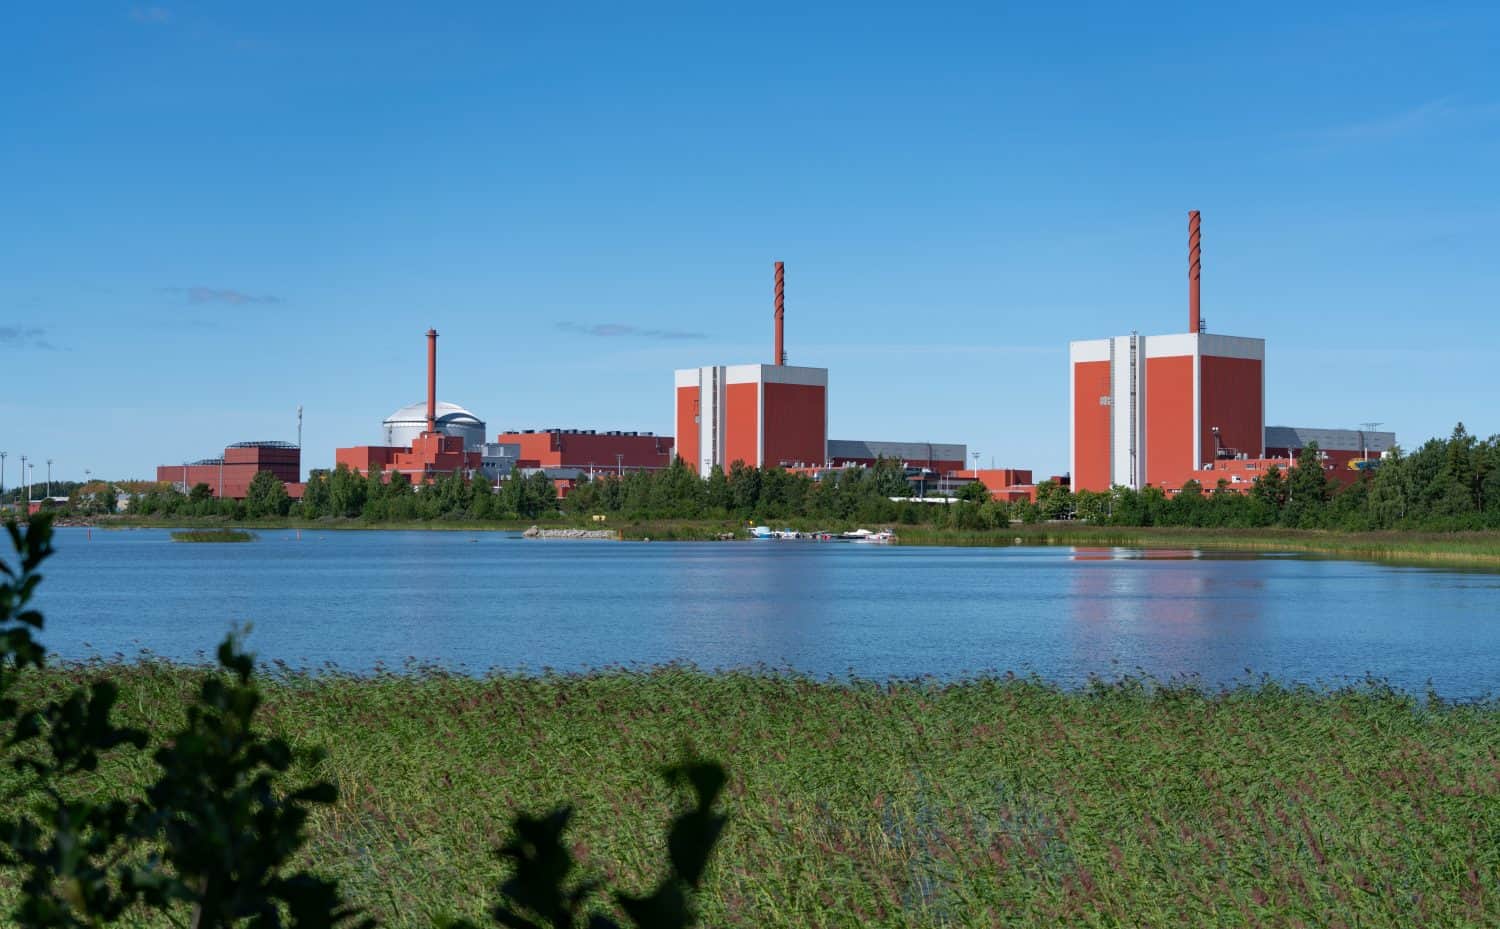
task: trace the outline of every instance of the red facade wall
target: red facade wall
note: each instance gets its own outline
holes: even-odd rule
[[[1192,471],[1162,488],[1170,494],[1179,491],[1183,483],[1190,479],[1198,481],[1204,493],[1214,492],[1220,480],[1225,480],[1228,490],[1238,493],[1249,493],[1253,488],[1254,482],[1275,466],[1284,478],[1294,463],[1286,457],[1220,460],[1215,462],[1212,468]],[[1328,478],[1343,488],[1358,482],[1365,472],[1348,468],[1348,453],[1331,453],[1323,462],[1323,469]],[[1359,453],[1354,453],[1354,457],[1360,457]]]
[[[476,470],[482,465],[479,452],[464,452],[462,437],[439,434],[418,436],[411,448],[378,446],[356,446],[336,449],[335,461],[361,474],[368,474],[374,470],[403,472],[416,484],[452,473]]]
[[[749,466],[759,466],[759,385],[755,383],[730,384],[726,387],[725,420],[723,441],[726,470],[737,460]]]
[[[300,449],[294,448],[266,447],[225,448],[224,456],[226,467],[233,465],[246,465],[257,471],[261,470],[270,471],[285,483],[297,482],[300,478]]]
[[[768,383],[763,385],[765,396],[765,454],[763,463],[768,465],[797,464],[817,465],[823,463],[826,456],[826,424],[827,396],[825,386]]]
[[[1033,483],[1033,472],[1029,469],[1019,469],[1006,468],[1002,469],[986,469],[959,471],[960,476],[975,477],[991,491],[1015,485],[1029,485]]]
[[[672,437],[644,435],[614,435],[550,431],[529,433],[502,433],[496,437],[495,442],[520,445],[519,466],[527,467],[613,468],[619,466],[633,470],[665,468],[670,464],[674,445]]]
[[[701,464],[699,446],[701,408],[700,403],[701,388],[697,386],[676,388],[676,400],[675,445],[676,453],[691,468],[696,470]]]
[[[1110,396],[1110,363],[1106,361],[1077,363],[1073,365],[1073,418],[1074,466],[1073,488],[1104,492],[1110,488],[1110,425],[1111,407],[1100,403],[1098,398]]]
[[[336,448],[335,465],[341,464],[358,473],[365,474],[377,467],[383,470],[389,470],[395,454],[403,449],[395,447],[371,446]]]
[[[394,454],[391,469],[407,474],[416,483],[452,474],[478,470],[481,466],[480,452],[465,452],[463,437],[438,433],[418,435],[409,450],[401,449]]]
[[[1212,427],[1219,427],[1221,444],[1257,459],[1264,453],[1263,382],[1263,363],[1259,360],[1205,356],[1201,360],[1201,385],[1202,445],[1198,464],[1214,461],[1216,457]]]
[[[156,481],[176,485],[185,484],[188,490],[200,483],[208,485],[215,496],[231,499],[244,499],[250,483],[259,471],[269,471],[289,488],[300,479],[300,448],[225,448],[224,464],[184,465],[160,465],[156,471]]]
[[[1159,486],[1163,481],[1180,481],[1183,475],[1198,466],[1193,448],[1194,384],[1194,357],[1190,355],[1146,358],[1145,397],[1145,427],[1146,483]]]
[[[519,446],[518,465],[523,468],[548,467],[556,467],[560,465],[560,449],[554,447],[552,433],[539,432],[537,433],[503,433],[497,436],[496,441],[500,443],[515,444]]]

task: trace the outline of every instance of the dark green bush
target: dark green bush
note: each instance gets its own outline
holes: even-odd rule
[[[19,563],[0,563],[0,749],[14,774],[0,800],[0,867],[16,874],[20,900],[9,916],[22,929],[68,929],[109,925],[138,910],[154,911],[194,929],[371,927],[375,924],[345,902],[336,883],[289,865],[306,841],[305,826],[313,809],[336,801],[332,783],[288,784],[294,761],[310,767],[322,759],[318,750],[298,751],[282,739],[268,737],[255,727],[261,700],[252,659],[233,634],[217,648],[218,671],[205,677],[180,729],[158,736],[152,759],[159,773],[140,795],[89,800],[78,795],[78,777],[96,771],[105,757],[146,752],[153,734],[115,726],[110,717],[119,692],[105,680],[36,707],[23,706],[11,696],[20,675],[45,667],[46,654],[35,636],[45,626],[42,614],[29,605],[42,578],[39,568],[52,553],[50,519],[35,516],[26,528],[6,525]],[[565,806],[541,817],[518,815],[500,855],[512,872],[491,915],[497,924],[510,927],[612,927],[618,924],[592,908],[601,894],[642,929],[681,929],[694,923],[691,901],[726,819],[713,809],[726,777],[717,764],[690,760],[667,770],[668,781],[691,786],[696,802],[671,825],[667,871],[652,893],[637,897],[572,878],[573,860],[562,839],[572,810]]]

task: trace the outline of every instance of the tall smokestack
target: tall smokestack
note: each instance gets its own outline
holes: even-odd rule
[[[1199,333],[1202,327],[1200,311],[1201,246],[1200,211],[1189,211],[1188,221],[1189,231],[1189,298],[1190,332]]]
[[[777,260],[774,264],[774,297],[775,333],[774,356],[773,365],[784,365],[786,360],[784,345],[784,263]]]
[[[431,434],[436,432],[436,394],[435,390],[436,378],[436,347],[438,334],[435,329],[429,329],[426,334],[428,343],[427,396],[426,427],[427,433]]]

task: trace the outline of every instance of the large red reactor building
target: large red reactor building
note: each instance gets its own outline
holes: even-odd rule
[[[1189,331],[1157,336],[1132,335],[1070,343],[1071,474],[1073,490],[1104,491],[1115,485],[1136,488],[1177,484],[1218,459],[1260,458],[1264,450],[1264,340],[1207,333],[1200,314],[1200,214],[1189,212]]]
[[[827,462],[828,369],[785,365],[784,342],[784,263],[775,261],[775,336],[773,364],[724,365],[675,370],[676,454],[701,475],[707,477],[716,465],[727,470],[737,461],[749,466],[817,466]]]

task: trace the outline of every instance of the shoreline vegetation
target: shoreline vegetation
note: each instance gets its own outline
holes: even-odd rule
[[[493,848],[509,816],[575,800],[569,836],[583,876],[606,874],[615,886],[641,890],[657,879],[661,828],[674,800],[652,777],[675,745],[726,762],[728,828],[698,896],[702,925],[1293,925],[1485,925],[1500,920],[1500,898],[1488,882],[1500,863],[1500,704],[1430,702],[1371,683],[1330,693],[1253,682],[1219,692],[1134,679],[1069,690],[1026,678],[963,681],[818,681],[792,674],[708,673],[667,665],[646,671],[472,677],[435,671],[367,677],[274,673],[260,677],[265,725],[277,738],[327,749],[327,759],[292,770],[293,780],[324,779],[337,785],[337,800],[313,813],[298,864],[339,885],[347,900],[389,927],[429,927],[437,915],[476,917],[497,879]],[[18,696],[36,700],[100,678],[119,686],[118,722],[154,733],[173,732],[207,671],[149,662],[53,666],[32,677]],[[132,790],[139,771],[106,763],[92,781],[103,794]]]
[[[196,529],[180,530],[171,532],[171,537],[174,542],[195,543],[241,543],[253,541],[256,537],[254,533],[235,528],[215,528],[211,529]]]
[[[0,754],[0,795],[21,800],[0,810],[0,911],[85,913],[75,924],[232,926],[251,907],[292,907],[299,925],[334,925],[353,912],[391,928],[529,924],[510,905],[546,913],[569,871],[577,907],[604,913],[673,902],[682,918],[634,920],[639,927],[766,926],[1358,925],[1372,928],[1499,923],[1500,699],[1453,701],[1396,690],[1377,680],[1329,691],[1258,678],[1224,689],[1134,677],[1071,688],[1011,675],[954,681],[822,679],[786,672],[705,672],[681,665],[568,674],[494,673],[481,677],[429,668],[361,675],[255,668],[233,634],[218,647],[218,669],[154,660],[50,663],[42,655],[43,614],[29,605],[51,550],[45,517],[12,532],[20,558],[0,587]],[[679,807],[672,786],[652,778],[675,752],[700,799],[674,817],[666,844],[660,826]]]
[[[1400,531],[1353,532],[1264,528],[1115,527],[1072,522],[1021,524],[989,529],[894,525],[898,544],[930,546],[1064,546],[1259,552],[1293,552],[1368,560],[1500,570],[1500,531],[1448,532]],[[738,540],[746,539],[748,523],[735,520],[621,520],[602,523],[566,518],[551,520],[396,520],[267,518],[255,520],[228,520],[216,517],[163,519],[117,515],[70,523],[98,528],[128,528],[379,531],[384,530],[475,531],[524,531],[535,525],[544,530],[607,530],[627,541],[720,541],[731,535]],[[800,530],[844,531],[861,527],[853,522],[794,519],[772,523]]]

